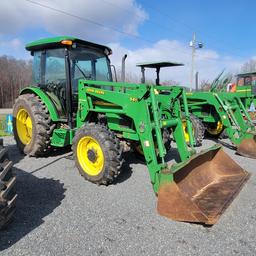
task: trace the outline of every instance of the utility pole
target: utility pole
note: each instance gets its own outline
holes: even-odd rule
[[[194,88],[194,66],[195,55],[196,47],[195,49],[196,41],[196,34],[197,33],[193,32],[192,41],[190,42],[190,46],[192,49],[191,67],[191,71],[190,82],[191,89]]]
[[[191,72],[190,81],[191,89],[190,89],[191,91],[193,87],[194,89],[194,73],[195,61],[195,57],[196,49],[200,49],[203,48],[203,43],[201,42],[197,42],[196,39],[196,34],[197,33],[193,32],[192,41],[190,41],[190,46],[192,49],[191,67]]]
[[[199,79],[198,81],[199,76],[199,72],[197,71],[195,75],[195,88],[197,92],[199,88],[199,83],[198,85]]]

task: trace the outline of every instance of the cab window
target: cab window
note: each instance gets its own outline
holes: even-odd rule
[[[79,47],[70,51],[71,69],[71,77],[73,92],[75,93],[77,92],[78,82],[79,79],[93,80],[108,81],[112,81],[111,72],[109,68],[109,61],[106,55],[98,50],[91,49]]]
[[[64,54],[64,49],[53,49],[51,50],[47,50],[45,54],[46,54],[45,59],[46,63],[45,64],[45,75],[43,78],[43,80],[45,84],[54,83],[60,83],[64,85],[65,85],[66,81],[65,62]]]
[[[42,52],[41,51],[37,51],[33,53],[33,58],[34,56],[33,60],[32,69],[32,84],[35,86],[39,85],[40,83],[41,85],[41,74],[42,70],[41,67],[41,56]]]

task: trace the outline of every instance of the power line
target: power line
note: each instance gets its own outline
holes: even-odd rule
[[[137,35],[130,33],[124,31],[116,28],[115,27],[107,26],[99,22],[97,22],[93,20],[79,16],[75,14],[47,5],[33,1],[34,0],[23,0],[25,1],[43,8],[51,10],[65,15],[74,18],[79,19],[79,20],[93,24],[97,26],[109,29],[121,34],[123,34],[127,36],[132,37],[137,39],[151,44],[155,44],[155,42],[141,37]],[[182,53],[187,56],[188,54],[185,52],[181,50],[178,50],[178,52]],[[167,49],[174,49],[176,52],[177,50],[177,49],[173,47],[164,47]]]
[[[101,27],[107,28],[122,34],[138,38],[139,39],[140,39],[139,37],[133,34],[129,33],[126,32],[113,27],[103,25],[102,23],[97,22],[90,19],[79,16],[68,12],[63,10],[59,9],[43,4],[36,2],[32,0],[23,0],[25,1],[44,8],[49,9],[53,11],[58,12],[71,17],[84,21],[88,22]]]
[[[51,10],[65,15],[70,17],[78,19],[82,21],[90,23],[100,27],[106,28],[114,31],[120,34],[123,34],[127,36],[135,38],[138,40],[140,40],[151,44],[155,44],[155,42],[151,40],[146,39],[134,34],[126,32],[122,30],[115,28],[116,27],[107,26],[99,22],[97,22],[91,19],[85,18],[69,12],[51,6],[36,2],[32,0],[23,0],[25,1],[43,8]],[[165,48],[169,50],[172,49],[177,52],[177,51],[181,53],[185,56],[188,57],[189,55],[189,53],[181,50],[177,50],[177,48],[168,46],[162,46]],[[206,57],[203,58],[205,59],[212,60],[216,61],[217,60],[212,58]],[[102,0],[105,2],[108,2],[104,0]],[[188,63],[184,63],[187,64],[188,66]]]
[[[106,4],[114,6],[121,10],[126,11],[128,13],[130,13],[134,15],[139,18],[141,18],[143,17],[139,15],[119,5],[115,3],[110,2],[105,0],[98,0],[98,1],[106,3]],[[157,28],[162,28],[160,29],[165,30],[169,32],[170,32],[170,26],[164,26],[161,24],[157,22],[151,20],[147,20],[147,22],[153,24],[157,26]],[[187,36],[187,34],[180,32],[177,31],[174,33],[179,34],[183,36]]]
[[[195,30],[192,26],[188,25],[185,23],[178,21],[174,19],[168,15],[163,13],[158,9],[155,8],[147,3],[146,5],[148,5],[151,9],[155,10],[160,13],[163,14],[169,18],[174,22],[178,24],[181,24],[190,30]],[[97,1],[103,2],[110,5],[114,6],[122,10],[128,12],[126,13],[131,13],[136,16],[136,17],[141,18],[141,16],[135,13],[134,13],[127,9],[122,7],[122,6],[116,4],[105,0],[99,0]],[[161,24],[160,23],[149,20],[147,20],[147,22],[152,24],[157,25],[157,27],[167,31],[170,32],[170,27],[168,26],[164,26]],[[206,56],[202,58],[206,60],[216,61],[216,58],[208,57],[207,58]],[[175,33],[183,36],[187,36],[187,34],[185,33],[180,32],[176,31]],[[217,47],[211,43],[207,45],[211,45],[215,48],[221,50],[221,48]],[[224,49],[223,47],[222,50]],[[183,50],[182,52],[184,53]],[[233,52],[232,53],[233,55]]]
[[[179,21],[175,19],[169,15],[167,13],[163,12],[157,8],[149,4],[148,5],[148,1],[139,0],[142,2],[151,9],[167,17],[168,18],[173,22],[177,24],[181,24],[182,25],[191,32],[196,31],[200,32],[201,34],[205,34],[205,33],[191,26],[186,23]],[[225,51],[230,53],[234,54],[234,53],[230,51],[226,51],[226,49],[220,47],[216,47],[216,44],[207,43],[215,48],[220,50],[224,50],[224,54],[225,52]],[[211,37],[214,41],[218,43],[220,42],[219,40],[217,41],[213,36],[208,34],[206,38],[209,37],[207,38]],[[241,49],[235,48],[232,49],[235,50],[239,50],[237,51],[241,52]]]
[[[187,28],[189,31],[190,32],[195,30],[196,29],[187,24],[182,22],[175,19],[169,15],[161,11],[160,9],[156,8],[152,5],[148,4],[148,1],[139,0],[142,2],[151,9],[167,17],[175,23],[178,24],[180,24]]]

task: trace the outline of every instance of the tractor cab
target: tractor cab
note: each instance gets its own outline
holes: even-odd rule
[[[142,77],[141,78],[141,83],[145,83],[145,68],[149,68],[157,70],[156,71],[156,79],[155,81],[156,85],[160,85],[160,69],[164,67],[171,67],[180,66],[184,66],[184,64],[180,63],[171,62],[163,61],[161,62],[151,62],[139,63],[135,66],[137,66],[141,68]]]
[[[248,86],[252,85],[253,82],[256,81],[256,72],[246,72],[248,73],[243,73],[237,74],[237,85],[240,86]]]
[[[241,73],[237,75],[237,83],[238,87],[237,91],[244,91],[246,89],[251,89],[251,91],[252,95],[256,95],[256,72],[248,72],[246,73]]]
[[[112,77],[110,65],[110,61],[108,57],[112,52],[111,49],[105,46],[71,37],[63,36],[65,37],[57,37],[35,41],[26,45],[26,49],[31,52],[33,59],[33,67],[32,72],[33,82],[33,86],[38,87],[51,98],[59,115],[63,119],[68,119],[68,116],[72,117],[77,110],[78,102],[78,81],[81,79],[89,80],[112,81]]]

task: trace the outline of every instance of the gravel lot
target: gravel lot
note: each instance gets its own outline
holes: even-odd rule
[[[237,156],[234,151],[225,146],[224,150],[244,168],[252,174],[251,178],[215,226],[208,228],[200,225],[175,222],[158,215],[155,208],[156,204],[156,198],[151,187],[146,166],[134,158],[133,153],[126,157],[127,165],[116,183],[107,187],[95,185],[84,180],[74,166],[74,162],[68,158],[72,153],[68,151],[60,151],[47,158],[31,158],[20,155],[16,147],[13,138],[5,138],[5,145],[9,146],[11,158],[14,162],[14,170],[18,177],[17,189],[19,196],[17,206],[16,218],[6,231],[0,231],[0,246],[1,256],[8,255],[97,255],[232,255],[256,255],[256,177],[255,160]],[[206,140],[204,147],[212,145],[214,141]]]

